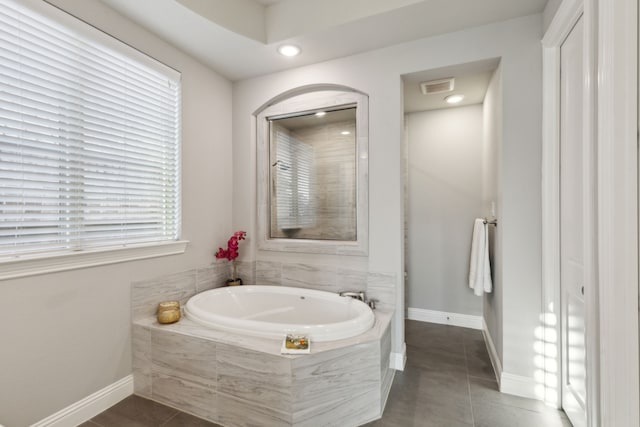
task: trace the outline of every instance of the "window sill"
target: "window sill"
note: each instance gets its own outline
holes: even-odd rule
[[[158,243],[126,247],[122,247],[80,252],[72,252],[55,255],[27,258],[19,258],[0,260],[0,280],[10,279],[84,268],[137,260],[185,253],[188,241],[175,241],[177,242]]]

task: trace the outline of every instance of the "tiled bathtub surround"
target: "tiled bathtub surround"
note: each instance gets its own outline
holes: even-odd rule
[[[256,261],[255,266],[255,283],[265,285],[277,285],[316,289],[335,293],[346,290],[361,291],[366,291],[368,298],[378,300],[378,307],[392,311],[395,307],[395,274],[389,273],[379,273],[347,268],[336,265],[317,265],[301,263],[292,263],[272,261]]]
[[[356,426],[379,417],[390,388],[394,372],[389,367],[391,313],[376,311],[376,325],[369,331],[353,339],[313,344],[311,355],[280,355],[281,341],[242,336],[205,328],[186,319],[171,325],[159,325],[151,315],[139,319],[133,323],[134,384],[135,393],[226,426],[310,426],[325,425]]]
[[[376,322],[372,330],[355,338],[324,343],[313,343],[313,354],[292,356],[280,355],[281,342],[237,335],[205,328],[185,318],[173,325],[159,325],[155,319],[156,304],[165,300],[179,300],[183,304],[192,296],[205,290],[223,286],[231,271],[229,262],[219,260],[209,266],[132,284],[133,354],[134,387],[135,393],[226,426],[264,425],[273,426],[357,425],[380,417],[395,372],[389,368],[391,314],[395,305],[395,278],[394,274],[376,273],[337,267],[275,262],[238,262],[238,272],[246,284],[269,284],[293,286],[337,292],[344,290],[365,290],[370,298],[377,299]]]
[[[278,285],[314,289],[337,293],[341,291],[366,291],[368,298],[377,300],[378,309],[391,311],[395,309],[395,274],[371,272],[332,265],[322,265],[268,261],[237,261],[238,273],[245,284]],[[224,286],[227,279],[231,277],[231,263],[225,260],[216,260],[212,265],[143,281],[132,283],[132,316],[134,320],[155,314],[158,302],[169,300],[178,300],[183,304],[192,296],[205,290]]]
[[[208,267],[190,270],[139,282],[133,282],[131,287],[132,303],[132,319],[134,320],[154,315],[159,302],[170,300],[179,300],[182,306],[191,296],[202,291],[223,286],[230,275],[230,266],[228,261],[217,261]]]

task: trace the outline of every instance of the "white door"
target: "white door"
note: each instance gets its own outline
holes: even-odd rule
[[[562,405],[573,425],[577,427],[586,426],[586,371],[585,354],[584,247],[583,195],[585,190],[583,174],[583,84],[583,21],[581,17],[560,47],[560,104],[560,287],[561,291],[562,363]]]

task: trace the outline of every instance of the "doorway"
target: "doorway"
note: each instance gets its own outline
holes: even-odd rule
[[[489,59],[403,75],[404,95],[405,139],[403,145],[405,196],[405,263],[406,279],[405,304],[409,319],[484,330],[483,308],[487,298],[475,295],[469,287],[469,258],[471,250],[471,238],[475,218],[494,220],[499,216],[498,183],[498,156],[501,132],[501,81],[498,58]],[[487,225],[490,234],[492,254],[495,239],[496,225]],[[489,304],[498,304],[500,297],[490,298]],[[499,324],[499,319],[494,315],[489,322]],[[448,103],[457,96],[459,103]],[[491,98],[486,104],[485,97]]]

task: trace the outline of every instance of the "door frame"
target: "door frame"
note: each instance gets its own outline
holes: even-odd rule
[[[638,112],[638,0],[589,0],[597,9],[596,34],[598,57],[597,65],[598,77],[597,109],[598,237],[599,308],[600,384],[600,418],[602,426],[640,426],[640,398],[638,296]]]
[[[584,99],[585,177],[589,194],[585,194],[585,237],[586,275],[592,283],[585,283],[585,297],[587,397],[587,426],[640,425],[640,391],[638,321],[638,144],[638,0],[563,0],[543,40],[542,246],[543,276],[540,343],[543,353],[540,380],[544,398],[549,403],[561,408],[560,338],[561,332],[557,310],[560,306],[559,235],[559,50],[562,43],[579,18],[583,16],[585,26]]]

